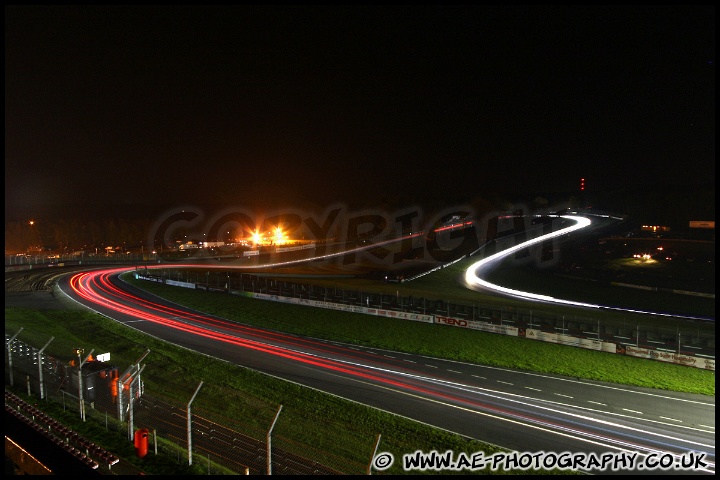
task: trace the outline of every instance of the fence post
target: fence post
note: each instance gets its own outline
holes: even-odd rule
[[[122,379],[123,378],[119,377],[113,380],[116,384],[117,396],[116,394],[117,405],[117,409],[118,421],[120,425],[124,420],[123,408],[122,404],[123,394],[123,386]],[[129,440],[133,440],[130,437]]]
[[[192,397],[188,403],[187,410],[187,428],[188,450],[188,466],[192,465],[192,442],[191,419],[191,405],[203,384],[203,381],[201,381]]]
[[[14,386],[13,374],[12,361],[12,345],[15,339],[20,333],[24,327],[20,327],[20,328],[16,334],[6,341],[6,347],[8,356],[9,378],[11,386]]]
[[[134,403],[133,384],[137,382],[138,384],[137,389],[137,393],[140,394],[140,373],[144,370],[145,366],[144,364],[136,373],[131,375],[128,381],[129,386],[128,395],[128,435],[131,439],[134,434]]]
[[[78,357],[78,392],[79,402],[80,416],[83,422],[87,421],[86,420],[85,409],[85,405],[83,396],[82,373],[82,367],[88,360],[93,354],[94,350],[93,348],[83,361],[81,357],[85,350],[78,348],[74,350]]]
[[[270,475],[272,474],[271,453],[271,434],[279,415],[282,408],[281,404],[267,434],[267,474]]]
[[[378,449],[381,437],[381,434],[378,434],[376,440],[372,455],[370,461],[367,468],[367,475],[371,475],[372,473],[372,467],[374,459]]]
[[[139,390],[141,387],[140,374],[144,367],[140,368],[140,362],[150,353],[150,349],[147,349],[135,363],[130,365],[125,371],[125,372],[116,379],[117,385],[117,391],[118,419],[119,423],[123,422],[125,418],[122,405],[122,400],[124,393],[124,388],[126,381],[133,382],[133,376],[137,376]],[[133,433],[131,427],[128,430],[128,440],[133,442]],[[131,399],[129,395],[128,402],[128,408],[131,408]],[[131,373],[134,368],[138,370],[134,373]],[[131,390],[131,384],[128,389]]]
[[[54,335],[37,353],[38,366],[39,380],[39,398],[42,400],[44,397],[44,387],[42,366],[43,362],[42,357],[43,352],[54,339]]]

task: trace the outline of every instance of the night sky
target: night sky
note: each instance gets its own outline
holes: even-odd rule
[[[587,190],[674,184],[715,183],[715,6],[375,7],[227,7],[5,6],[5,210],[7,219],[115,208],[155,210],[180,204],[213,208],[342,203],[363,206],[400,198],[413,202],[452,202],[496,195],[576,191],[581,177],[587,177]]]

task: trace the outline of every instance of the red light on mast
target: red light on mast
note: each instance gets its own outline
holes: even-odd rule
[[[585,178],[581,178],[580,181],[580,190],[583,191],[584,191],[585,187]]]

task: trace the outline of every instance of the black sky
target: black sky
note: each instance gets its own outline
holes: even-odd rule
[[[580,177],[588,177],[588,189],[714,182],[715,128],[715,6],[677,6],[271,7],[5,6],[5,130],[6,218],[108,206],[149,207],[180,205],[218,206],[295,205],[301,202],[368,204],[403,194],[414,201],[429,199],[461,199],[522,192],[561,192],[577,190]]]

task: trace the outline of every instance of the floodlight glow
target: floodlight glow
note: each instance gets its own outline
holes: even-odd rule
[[[281,244],[285,241],[283,233],[280,227],[278,226],[275,231],[275,243],[277,244]]]

